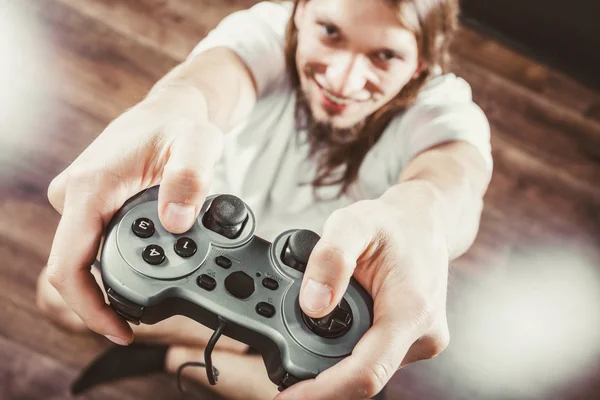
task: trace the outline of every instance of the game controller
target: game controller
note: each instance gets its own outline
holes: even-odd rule
[[[373,306],[371,297],[353,278],[342,300],[332,313],[322,318],[310,318],[302,312],[299,303],[299,294],[304,271],[312,250],[319,239],[317,234],[308,230],[289,230],[282,233],[271,243],[255,235],[256,221],[252,210],[240,199],[232,195],[212,195],[207,198],[193,227],[183,234],[172,234],[161,225],[158,216],[158,186],[154,186],[129,199],[110,221],[102,250],[100,263],[103,281],[112,309],[134,324],[153,324],[175,315],[184,315],[216,331],[246,344],[262,355],[270,380],[282,390],[301,380],[313,378],[351,354],[355,345],[371,326],[373,321]]]

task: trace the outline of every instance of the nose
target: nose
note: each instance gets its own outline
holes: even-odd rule
[[[327,79],[332,91],[341,96],[350,97],[364,88],[371,74],[369,67],[368,60],[360,54],[346,52],[337,54],[335,58],[331,59],[327,67],[326,74]]]

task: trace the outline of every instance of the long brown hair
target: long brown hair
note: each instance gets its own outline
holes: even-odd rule
[[[415,35],[421,64],[420,74],[408,82],[398,94],[381,108],[369,116],[361,123],[349,129],[333,129],[318,123],[310,118],[310,108],[301,88],[296,61],[296,53],[298,41],[294,17],[299,3],[306,0],[294,0],[293,14],[287,25],[285,51],[288,75],[296,94],[296,122],[298,130],[307,132],[307,140],[310,148],[309,157],[317,159],[317,175],[311,183],[314,188],[331,185],[340,185],[338,197],[346,192],[350,186],[357,178],[360,166],[369,149],[375,144],[393,117],[411,105],[436,66],[440,67],[446,73],[449,60],[448,49],[457,24],[458,6],[457,0],[383,0],[393,5],[398,11],[397,16],[404,27]]]

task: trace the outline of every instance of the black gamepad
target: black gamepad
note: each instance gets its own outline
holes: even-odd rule
[[[254,235],[256,223],[252,210],[240,199],[232,195],[212,195],[207,198],[193,227],[183,234],[172,234],[161,226],[158,216],[158,185],[141,192],[127,201],[108,224],[100,262],[103,280],[111,307],[133,324],[153,324],[175,315],[183,315],[248,345],[262,355],[270,379],[282,390],[299,381],[311,378],[350,355],[355,345],[373,323],[373,306],[371,296],[352,278],[342,301],[330,315],[319,319],[308,318],[299,307],[299,292],[305,267],[311,252],[320,237],[316,233],[306,230],[290,230],[282,233],[271,243]]]

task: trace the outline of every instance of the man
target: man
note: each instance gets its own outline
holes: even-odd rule
[[[62,215],[46,269],[40,276],[38,303],[54,320],[74,329],[90,328],[122,346],[132,342],[134,332],[139,340],[158,341],[172,345],[166,357],[166,369],[173,373],[185,361],[201,360],[210,332],[189,319],[175,318],[150,326],[131,327],[106,305],[97,283],[89,271],[99,248],[103,228],[126,199],[144,188],[160,183],[159,210],[161,222],[170,232],[181,233],[191,228],[207,193],[234,193],[248,203],[258,218],[258,235],[270,240],[287,228],[309,228],[322,235],[312,254],[303,280],[300,302],[303,311],[314,318],[328,314],[340,300],[352,274],[374,299],[374,324],[349,357],[312,380],[300,382],[278,395],[277,399],[364,399],[379,392],[399,367],[435,356],[449,344],[445,307],[449,261],[464,253],[476,237],[483,197],[491,175],[490,134],[486,118],[472,100],[468,84],[444,70],[446,53],[456,22],[457,6],[454,0],[298,0],[293,3],[263,3],[231,15],[202,41],[186,61],[165,76],[143,101],[115,120],[49,187],[49,200]],[[261,359],[239,343],[222,338],[213,356],[221,378],[214,389],[227,398],[273,398],[278,393],[267,377]],[[188,375],[205,384],[204,370]]]

